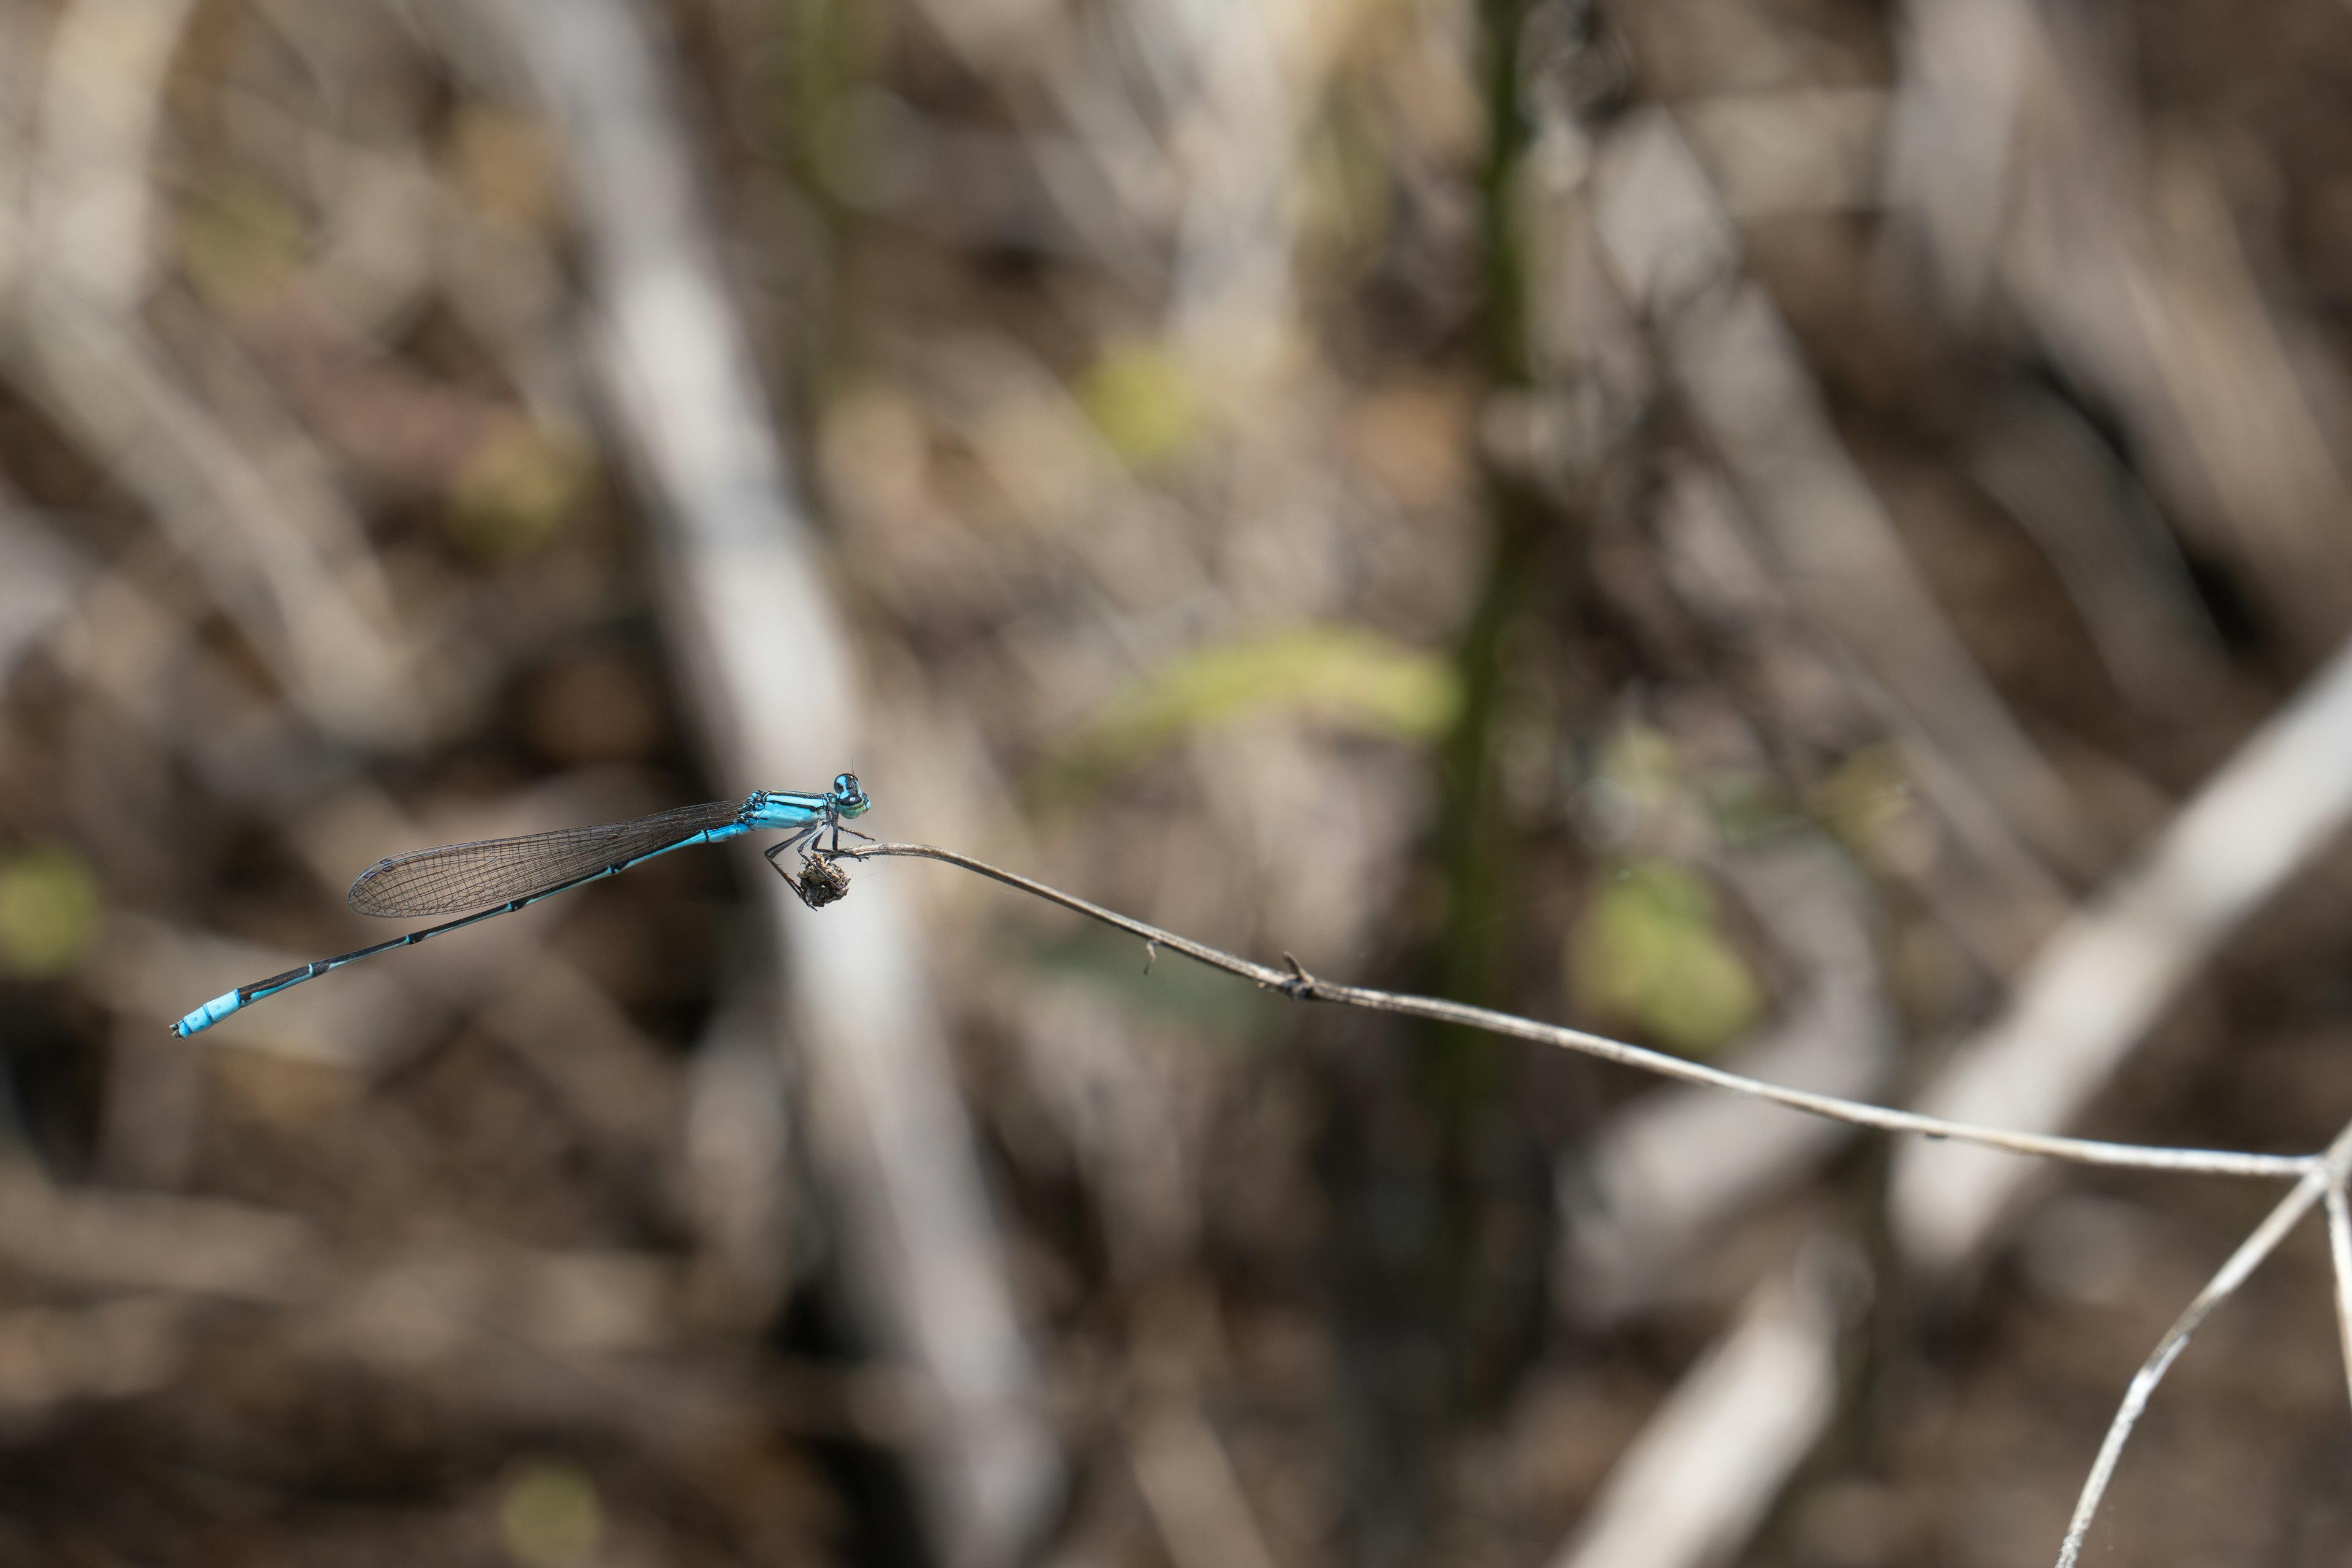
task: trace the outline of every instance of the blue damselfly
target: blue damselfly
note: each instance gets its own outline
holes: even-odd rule
[[[689,845],[719,843],[753,831],[781,829],[791,836],[762,852],[770,863],[813,909],[845,897],[848,881],[836,867],[806,855],[800,874],[785,872],[776,857],[828,834],[838,847],[844,821],[862,816],[872,805],[855,775],[843,773],[827,793],[758,792],[744,800],[688,806],[625,822],[422,849],[382,859],[357,877],[346,896],[351,908],[366,915],[394,918],[470,912],[457,920],[306,965],[223,994],[172,1025],[175,1037],[192,1037],[252,1004],[347,964],[505,914]]]

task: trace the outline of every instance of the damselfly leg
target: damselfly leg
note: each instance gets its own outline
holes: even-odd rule
[[[762,851],[763,858],[812,910],[820,909],[846,896],[850,883],[846,874],[829,859],[822,858],[802,847],[816,834],[811,833],[782,841]],[[781,852],[797,847],[801,847],[801,869],[797,874],[786,871],[777,860]]]

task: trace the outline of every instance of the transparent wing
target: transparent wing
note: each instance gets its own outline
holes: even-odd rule
[[[742,809],[740,802],[714,802],[669,811],[618,824],[576,827],[522,837],[425,848],[381,860],[356,878],[346,898],[352,909],[370,916],[396,917],[460,913],[542,893],[568,882],[733,822]]]

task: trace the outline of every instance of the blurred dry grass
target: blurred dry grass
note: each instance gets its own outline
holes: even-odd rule
[[[885,835],[964,847],[1203,940],[1901,1100],[2001,1005],[2047,940],[2279,706],[2352,625],[2345,450],[2352,273],[2352,13],[2326,0],[2260,7],[1841,0],[692,3],[645,7],[785,447],[861,715],[855,755],[740,779],[740,759],[835,740],[800,667],[730,709],[633,413],[594,367],[609,347],[567,126],[531,86],[533,8],[479,0],[0,0],[0,1035],[9,1157],[0,1182],[0,1562],[1533,1563],[1559,1555],[1649,1414],[1792,1260],[1830,1279],[1837,1393],[1717,1552],[1821,1567],[2032,1562],[2051,1551],[2117,1387],[2266,1195],[2109,1173],[2012,1208],[1961,1276],[1906,1263],[1882,1159],[1565,1061],[1281,1005],[924,866],[866,865],[843,911],[767,904],[747,854],[690,856],[290,993],[187,1045],[162,1025],[226,986],[372,938],[336,895],[383,853],[862,773]],[[838,1108],[774,955],[891,889],[916,910],[907,970],[940,1007],[995,1226],[972,1232],[1036,1363],[1013,1418],[1051,1435],[1064,1477],[955,1515],[917,1458],[966,1442],[955,1368],[883,1326],[837,1172]],[[2167,1389],[2094,1544],[2126,1560],[2333,1563],[2352,1548],[2352,1455],[2314,1237],[2225,1311]],[[2352,1110],[2351,866],[2335,852],[2233,940],[2089,1112],[2101,1135],[2243,1149],[2315,1149]]]

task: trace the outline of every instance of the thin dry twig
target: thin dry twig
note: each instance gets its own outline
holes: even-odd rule
[[[1865,1127],[1974,1143],[2022,1154],[2041,1155],[2095,1165],[2307,1181],[2326,1170],[2326,1154],[2286,1155],[2153,1147],[2031,1133],[1946,1120],[1794,1089],[1733,1074],[1598,1035],[1454,1002],[1344,984],[1317,978],[1286,955],[1286,968],[1277,969],[1244,959],[954,851],[927,845],[884,843],[821,852],[828,858],[923,858],[955,865],[1048,900],[1208,965],[1253,981],[1292,999],[1330,1002],[1451,1024],[1560,1047],[1661,1076],[1754,1096],[1800,1110]]]
[[[2344,1191],[2352,1164],[2352,1124],[2318,1155],[2285,1156],[2157,1148],[2024,1133],[1933,1118],[1795,1090],[1711,1068],[1592,1034],[1455,1003],[1322,981],[1287,956],[1283,970],[1255,963],[953,851],[923,845],[885,843],[826,852],[827,858],[922,858],[959,866],[1138,936],[1154,952],[1162,946],[1297,1000],[1328,1001],[1464,1026],[1570,1048],[1666,1077],[1732,1090],[1850,1123],[2101,1165],[2247,1175],[2294,1175],[2297,1184],[2238,1249],[2172,1326],[2129,1386],[2084,1486],[2058,1558],[2058,1568],[2074,1568],[2084,1538],[2140,1414],[2174,1360],[2217,1305],[2234,1292],[2313,1205],[2326,1198],[2338,1279],[2339,1312],[2352,1380],[2352,1206]]]
[[[2347,1394],[2352,1394],[2352,1197],[2347,1197],[2347,1177],[2339,1172],[2330,1182],[2326,1195],[2328,1230],[2335,1280],[2339,1334],[2344,1355]]]
[[[2233,1293],[2324,1194],[2341,1194],[2347,1168],[2352,1168],[2352,1124],[2347,1124],[2326,1152],[2314,1161],[2300,1181],[2231,1257],[2168,1330],[2131,1383],[2085,1482],[2057,1558],[2057,1568],[2072,1568],[2134,1426],[2158,1383],[2213,1309]],[[2337,1254],[2341,1279],[2343,1253]]]

